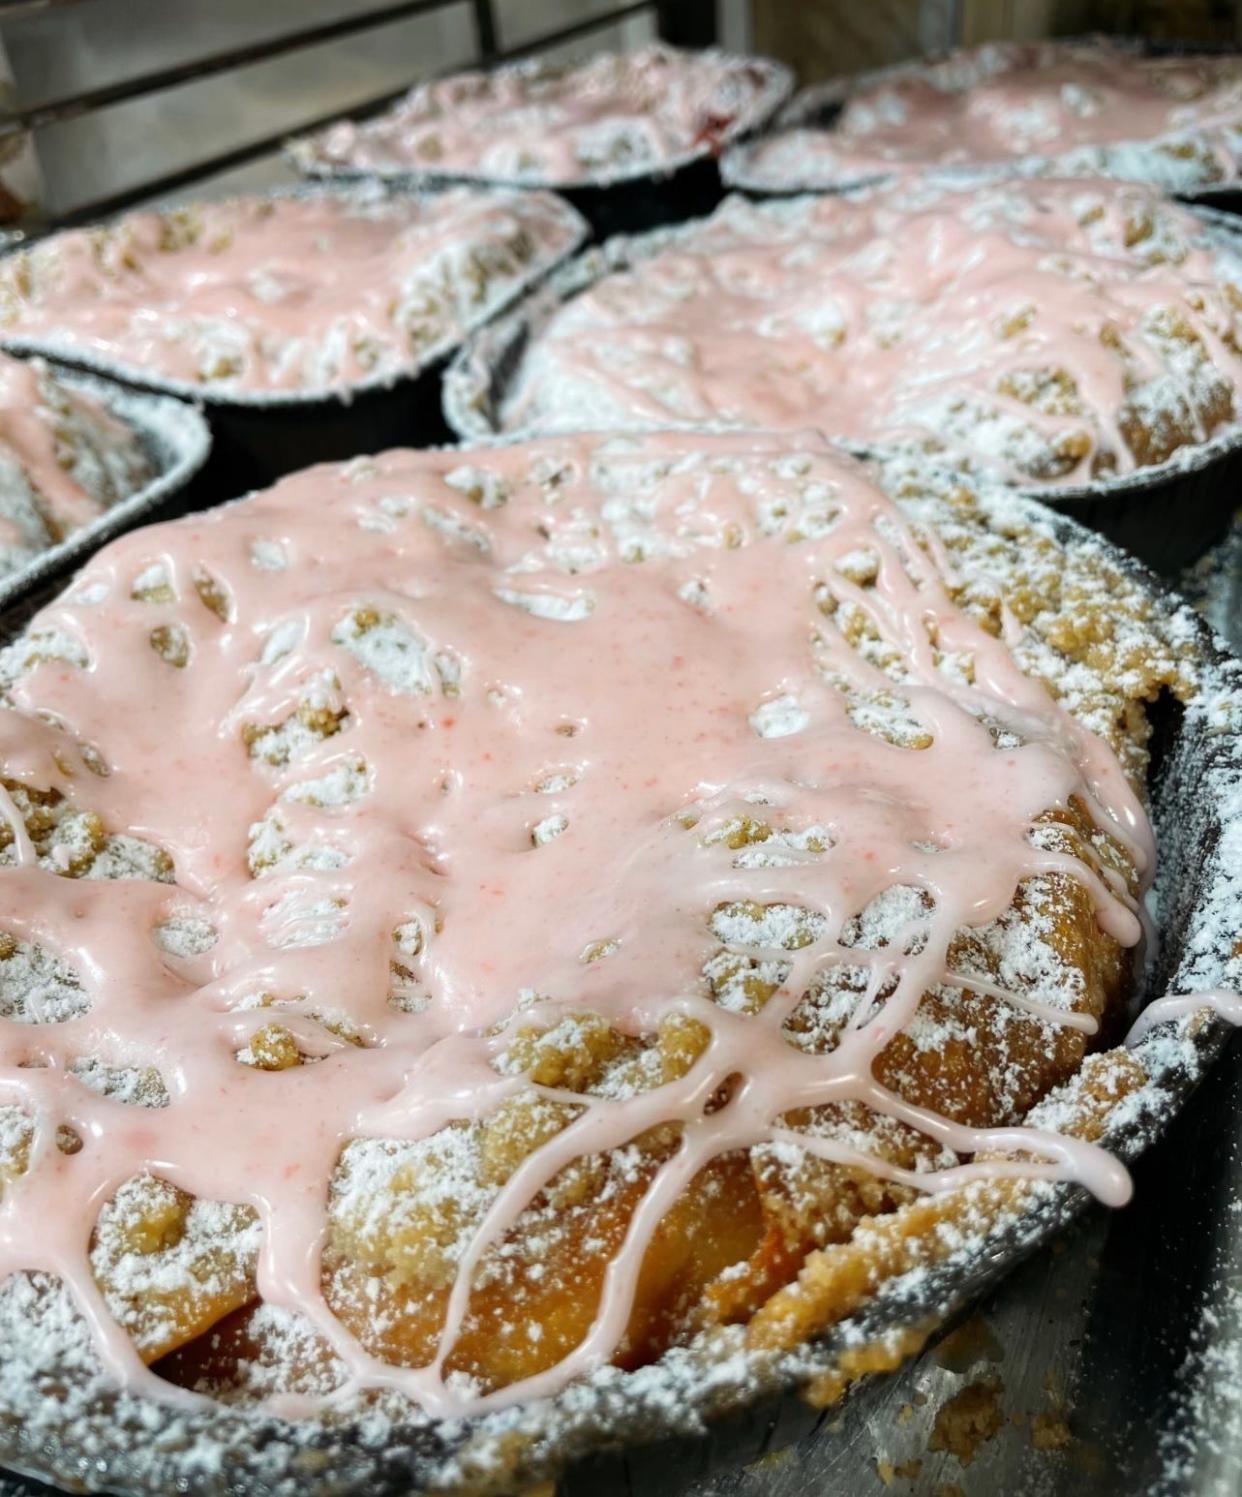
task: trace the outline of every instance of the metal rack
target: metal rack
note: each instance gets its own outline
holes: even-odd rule
[[[462,8],[463,0],[396,0],[393,4],[369,5],[360,0],[356,10],[325,22],[296,26],[272,38],[222,49],[170,66],[141,71],[116,83],[66,92],[32,106],[0,110],[0,142],[20,132],[39,132],[68,122],[87,119],[113,107],[152,98],[207,79],[277,59],[295,57],[323,44],[358,37],[400,21]],[[508,46],[494,0],[466,0],[472,19],[474,43],[472,56],[451,66],[489,66],[571,43],[638,16],[649,16],[658,35],[673,44],[696,47],[714,44],[717,33],[715,0],[638,0],[609,6]],[[70,210],[47,214],[41,226],[54,227],[90,220],[181,189],[201,179],[252,163],[275,151],[290,133],[317,130],[342,118],[374,116],[402,96],[412,79],[399,88],[391,88],[312,118],[300,118],[223,150],[208,150],[187,165],[74,204]],[[42,12],[90,6],[93,0],[0,0],[0,30]]]

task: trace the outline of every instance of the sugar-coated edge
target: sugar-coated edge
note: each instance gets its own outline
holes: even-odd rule
[[[919,76],[951,54],[944,51],[852,75],[844,75],[802,88],[771,122],[765,138],[793,129],[815,126],[822,116],[841,107],[857,94],[876,86]],[[725,187],[763,197],[784,197],[812,190],[822,194],[846,191],[891,180],[897,173],[874,173],[850,176],[810,189],[795,185],[783,190],[763,178],[749,175],[750,146],[757,142],[737,142],[721,155],[721,176]],[[921,175],[941,180],[986,183],[1008,178],[1051,173],[1060,157],[1031,154],[1000,163],[914,168]],[[1046,39],[1067,46],[1107,45],[1113,50],[1145,56],[1228,55],[1237,49],[1205,43],[1179,45],[1133,36],[1090,33]],[[1149,177],[1139,179],[1190,201],[1226,192],[1242,190],[1242,176],[1209,183],[1179,185],[1176,171],[1160,170],[1165,158],[1153,149]],[[1112,148],[1143,152],[1170,137],[1154,137],[1144,140],[1114,143]],[[1183,139],[1198,132],[1181,132],[1174,138]]]
[[[49,371],[60,384],[95,398],[113,415],[135,431],[156,472],[153,479],[31,559],[0,582],[0,612],[6,610],[122,530],[131,525],[183,488],[205,464],[212,444],[207,424],[197,408],[171,396],[131,390],[100,374],[86,373],[54,362]]]
[[[550,435],[526,427],[501,432],[485,413],[496,387],[495,372],[525,333],[518,365],[525,356],[525,345],[539,335],[560,307],[611,274],[623,272],[696,234],[707,221],[706,217],[634,234],[619,234],[568,259],[519,300],[464,339],[450,361],[442,382],[442,412],[452,432],[463,441],[481,441],[500,434],[521,441]],[[1242,444],[1241,412],[1205,442],[1186,444],[1161,463],[1076,484],[1008,485],[1010,491],[1047,503],[1113,498],[1145,489],[1209,466]],[[1208,242],[1236,257],[1242,278],[1242,217],[1200,205],[1182,205],[1204,223]],[[768,200],[770,208],[792,211],[831,194],[809,192]],[[616,434],[655,429],[710,430],[707,424],[668,421],[616,429]],[[879,454],[886,450],[881,443],[856,444],[827,432],[827,437],[855,451]],[[928,458],[934,464],[952,464],[951,453],[936,453]]]
[[[237,1409],[182,1412],[106,1389],[80,1406],[56,1403],[49,1428],[47,1392],[12,1368],[20,1397],[0,1407],[0,1460],[23,1471],[96,1490],[152,1497],[174,1488],[204,1497],[307,1497],[307,1493],[393,1497],[416,1490],[494,1495],[544,1479],[589,1452],[705,1432],[709,1421],[738,1411],[755,1400],[835,1378],[851,1353],[877,1348],[896,1363],[929,1329],[1062,1227],[1086,1205],[1085,1193],[1071,1185],[1033,1181],[1015,1192],[1013,1209],[995,1212],[986,1231],[955,1243],[935,1262],[889,1279],[852,1315],[825,1335],[792,1351],[757,1351],[744,1345],[745,1327],[726,1327],[631,1374],[609,1367],[554,1397],[505,1409],[472,1422],[444,1423],[371,1414],[337,1426],[293,1423]],[[1242,665],[1196,612],[1143,567],[1082,526],[1025,497],[976,483],[984,509],[993,521],[1023,525],[1128,572],[1150,594],[1171,637],[1197,644],[1202,672],[1160,784],[1189,767],[1202,776],[1164,816],[1162,874],[1156,885],[1157,910],[1185,940],[1173,970],[1160,973],[1161,986],[1178,992],[1239,983],[1242,961],[1231,950],[1242,904],[1242,738],[1224,728],[1242,702]],[[1133,1051],[1149,1079],[1109,1109],[1102,1141],[1127,1161],[1156,1139],[1213,1061],[1226,1036],[1226,1023],[1203,1010],[1155,1026]],[[1055,1126],[1073,1112],[1077,1077],[1036,1105],[1027,1120]],[[1204,882],[1190,908],[1185,906],[1186,872]],[[1189,849],[1187,871],[1164,844],[1175,839]],[[987,1186],[974,1184],[953,1193],[967,1207]],[[478,445],[509,446],[511,438]]]
[[[661,181],[692,164],[714,154],[714,148],[707,141],[654,167],[649,164],[621,166],[611,171],[584,175],[567,181],[533,175],[529,177],[507,177],[478,170],[450,172],[413,168],[351,167],[321,160],[317,155],[318,132],[310,136],[294,136],[285,141],[285,156],[306,176],[326,181],[352,182],[377,181],[406,186],[436,189],[454,185],[470,185],[519,190],[537,189],[559,191],[619,186],[647,179]],[[766,129],[794,92],[793,70],[774,59],[735,54],[714,47],[693,52],[694,56],[765,69],[769,74],[767,82],[750,107],[721,134],[721,146],[732,147],[751,135]],[[525,59],[504,65],[496,71],[502,75],[530,73],[539,62]]]
[[[514,277],[506,293],[461,332],[440,340],[403,367],[342,385],[285,391],[225,389],[160,375],[146,367],[95,355],[73,340],[54,337],[26,338],[7,336],[0,327],[0,350],[23,356],[36,355],[140,389],[178,397],[209,408],[296,409],[327,401],[347,405],[360,396],[420,377],[448,357],[465,340],[514,305],[580,250],[590,233],[586,220],[567,202],[550,194],[547,205],[549,222],[560,219],[571,233],[562,249]],[[370,181],[306,183],[210,201],[212,207],[239,201],[331,197],[362,204],[390,199],[408,199],[419,202],[439,196],[436,191]],[[509,189],[476,187],[476,196],[504,201],[520,195]],[[38,247],[39,239],[0,249],[0,258]],[[131,209],[104,223],[119,223],[135,211],[171,212],[169,207],[151,210]]]

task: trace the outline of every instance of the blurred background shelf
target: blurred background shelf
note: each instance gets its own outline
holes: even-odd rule
[[[270,186],[296,178],[279,153],[284,138],[340,118],[378,112],[423,77],[536,53],[571,60],[604,48],[630,49],[659,36],[680,45],[710,45],[719,35],[715,5],[697,0],[608,0],[342,0],[309,0],[256,6],[251,0],[14,0],[0,6],[0,53],[10,81],[0,95],[0,160],[23,151],[21,167],[5,171],[22,206],[9,214],[40,228],[88,220],[151,199]]]
[[[766,52],[792,64],[802,84],[992,37],[1061,35],[1101,30],[1221,44],[1242,37],[1242,11],[1234,0],[866,0],[443,0],[281,0],[258,6],[250,0],[0,0],[0,165],[10,202],[0,193],[0,221],[22,217],[39,227],[86,220],[146,200],[275,185],[294,175],[279,153],[284,137],[343,117],[378,112],[418,80],[463,67],[536,53],[572,61],[602,48],[630,49],[659,36],[677,44]]]

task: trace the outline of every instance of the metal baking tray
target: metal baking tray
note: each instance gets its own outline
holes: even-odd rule
[[[843,1344],[980,1303],[974,1318],[896,1375],[866,1381],[828,1414],[817,1414],[790,1393],[791,1369],[781,1364],[770,1381],[731,1383],[686,1357],[682,1399],[641,1400],[612,1395],[571,1398],[551,1451],[537,1442],[516,1481],[538,1480],[559,1449],[579,1459],[557,1489],[565,1497],[757,1494],[864,1493],[889,1480],[900,1490],[932,1493],[943,1479],[972,1496],[1100,1493],[1204,1496],[1236,1492],[1242,1441],[1226,1433],[1242,1399],[1239,1380],[1214,1376],[1224,1361],[1242,1356],[1242,1308],[1230,1297],[1242,1271],[1237,1146],[1242,1140],[1242,1051],[1196,1096],[1195,1089],[1231,1036],[1214,1020],[1170,1048],[1168,1024],[1142,1042],[1157,1074],[1139,1109],[1128,1107],[1110,1123],[1105,1139],[1131,1160],[1167,1130],[1169,1139],[1139,1163],[1137,1203],[1114,1217],[1092,1208],[1074,1186],[1045,1186],[1034,1209],[972,1243],[954,1265],[894,1283],[799,1359],[791,1380],[832,1363]],[[124,1399],[106,1397],[89,1415],[93,1455],[72,1456],[87,1440],[86,1425],[45,1423],[32,1444],[11,1409],[2,1429],[9,1458],[30,1469],[55,1470],[92,1489],[256,1497],[258,1493],[406,1497],[434,1476],[444,1445],[462,1436],[394,1427],[383,1440],[348,1427],[294,1443],[278,1420],[222,1412],[188,1416],[172,1440],[154,1440],[150,1419]],[[1242,737],[1221,732],[1210,714],[1174,710],[1166,701],[1153,738],[1153,809],[1163,853],[1158,890],[1162,943],[1150,975],[1149,993],[1239,982],[1242,960],[1232,949],[1195,939],[1208,914],[1239,904],[1237,844],[1242,838]],[[942,1398],[967,1386],[982,1370],[996,1379],[1000,1427],[966,1468],[952,1455],[927,1452]],[[1213,688],[1242,693],[1242,667],[1207,624],[1136,563],[1112,554],[1140,578],[1157,606],[1199,639]],[[196,1431],[227,1445],[224,1463],[196,1464],[190,1441]],[[1080,543],[1095,544],[1073,523],[1031,504],[1030,515]],[[616,1442],[611,1452],[588,1456],[607,1430]],[[19,1480],[0,1493],[12,1497],[40,1489]]]
[[[1242,480],[1242,420],[1202,443],[1182,448],[1164,463],[1092,482],[1017,489],[1096,530],[1167,577],[1176,575],[1218,541],[1228,524]],[[486,440],[499,435],[499,410],[530,346],[563,303],[589,290],[606,276],[623,271],[674,246],[700,226],[693,222],[633,236],[620,235],[589,249],[554,271],[539,288],[464,341],[448,367],[442,386],[445,420],[462,440]],[[1208,238],[1242,260],[1242,230],[1233,215],[1205,207],[1194,207]]]

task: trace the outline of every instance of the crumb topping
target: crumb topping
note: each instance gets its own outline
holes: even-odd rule
[[[864,80],[843,98],[834,87],[807,90],[786,112],[790,128],[734,150],[725,166],[725,176],[735,184],[785,191],[837,188],[890,175],[929,170],[942,173],[1040,172],[1079,177],[1101,175],[1150,182],[1176,192],[1212,187],[1236,176],[1242,130],[1242,71],[1235,55],[1182,53],[1148,55],[1126,40],[1099,37],[1086,41],[994,42],[933,61],[891,69]],[[827,129],[815,125],[821,106],[843,104]]]
[[[717,149],[770,113],[788,89],[787,74],[774,63],[712,51],[685,52],[657,44],[625,53],[599,53],[583,64],[567,67],[540,57],[485,72],[467,72],[419,84],[394,108],[370,122],[340,122],[318,136],[294,143],[294,155],[305,168],[473,178],[550,185],[621,179]]]
[[[1116,1199],[1121,1168],[1047,1102],[1081,1074],[1103,1110],[1143,1073],[1087,1051],[1121,1013],[1152,850],[1135,790],[1146,768],[1146,701],[1194,689],[1194,639],[1091,544],[1068,549],[1022,505],[896,459],[869,472],[810,436],[671,434],[568,438],[461,453],[396,453],[299,475],[240,505],[122,538],[1,654],[9,901],[0,979],[0,1318],[27,1317],[142,1395],[180,1384],[241,1405],[281,1397],[395,1397],[429,1417],[504,1411],[607,1370],[670,1375],[678,1347],[714,1335],[722,1348],[789,1346],[912,1258],[911,1213],[960,1243],[962,1190],[1010,1201],[1048,1179],[1075,1178]],[[184,630],[185,664],[150,648],[153,628]],[[82,855],[54,855],[76,818]],[[875,711],[862,727],[849,708],[862,693]],[[81,1352],[74,1315],[94,1328]]]
[[[1242,370],[1238,339],[1242,265],[1235,248],[1187,209],[1140,185],[1041,180],[980,187],[915,184],[757,205],[731,197],[709,220],[617,246],[618,266],[557,307],[534,333],[496,416],[503,430],[528,432],[688,423],[817,427],[838,438],[936,451],[1029,488],[1080,484],[1159,465],[1236,427]],[[823,495],[807,492],[797,527],[812,537],[832,520]]]
[[[391,380],[427,362],[508,300],[523,282],[559,260],[579,240],[581,222],[573,211],[548,195],[450,192],[423,199],[363,188],[289,196],[251,197],[129,214],[112,224],[62,232],[0,262],[0,341],[99,360],[126,372],[156,376],[178,388],[243,392],[316,391]]]

